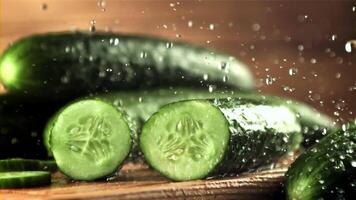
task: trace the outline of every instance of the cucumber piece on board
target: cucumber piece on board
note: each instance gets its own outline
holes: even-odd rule
[[[210,175],[219,175],[237,173],[255,169],[260,166],[272,163],[286,153],[296,149],[301,141],[300,126],[293,112],[283,106],[272,106],[260,101],[233,99],[217,99],[213,100],[193,100],[177,102],[164,106],[156,113],[152,115],[144,125],[139,139],[139,143],[145,159],[152,167],[170,179],[177,181],[191,180],[204,178]]]
[[[109,33],[62,32],[64,33],[48,33],[26,37],[19,40],[6,50],[0,59],[0,80],[10,93],[17,93],[46,98],[78,97],[78,95],[101,91],[108,91],[129,89],[148,88],[163,86],[190,86],[200,87],[235,88],[243,90],[251,90],[254,86],[252,75],[246,66],[231,56],[211,50],[184,43],[165,40],[155,38]]]
[[[286,182],[285,187],[288,200],[293,200],[336,199],[341,199],[350,200],[356,198],[356,123],[352,123],[343,125],[343,128],[331,133],[322,139],[320,141],[298,157],[295,162],[291,165],[286,174]]]
[[[43,171],[19,171],[17,172],[0,172],[0,189],[15,188],[19,188],[36,187],[48,185],[51,183],[51,175],[49,172]]]
[[[52,172],[57,170],[57,166],[54,160],[40,160],[30,159],[16,158],[12,158],[10,159],[6,159],[0,160],[0,172],[22,171],[48,171]]]
[[[76,180],[95,180],[114,173],[123,162],[129,153],[131,148],[130,130],[126,120],[121,112],[111,105],[99,100],[82,100],[65,106],[58,114],[54,121],[50,136],[50,144],[52,152],[59,169],[65,174]]]

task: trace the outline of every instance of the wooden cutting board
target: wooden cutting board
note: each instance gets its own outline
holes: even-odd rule
[[[155,199],[253,199],[257,200],[270,199],[278,199],[283,197],[282,192],[282,184],[286,170],[286,166],[278,166],[274,169],[263,170],[251,173],[245,173],[238,176],[215,179],[184,182],[173,182],[161,176],[147,166],[141,163],[130,163],[123,166],[118,175],[112,180],[92,183],[78,182],[74,182],[58,172],[53,174],[52,185],[48,187],[29,189],[18,189],[0,190],[0,200],[15,199],[124,199],[138,199],[142,200]]]

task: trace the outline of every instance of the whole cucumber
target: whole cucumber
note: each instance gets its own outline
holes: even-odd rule
[[[356,122],[343,125],[343,128],[331,133],[322,139],[299,157],[297,159],[290,167],[286,175],[286,187],[287,199],[292,200],[337,199],[350,200],[355,198],[356,194]]]
[[[64,33],[49,33],[30,36],[19,40],[6,50],[0,59],[0,80],[9,93],[19,93],[37,97],[54,98],[73,97],[94,92],[157,87],[162,86],[190,86],[200,87],[237,88],[243,90],[249,90],[253,88],[253,79],[249,70],[241,63],[233,57],[222,53],[184,43],[154,38],[110,33],[63,32]]]

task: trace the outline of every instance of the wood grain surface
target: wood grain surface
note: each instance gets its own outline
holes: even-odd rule
[[[52,180],[53,184],[49,187],[30,189],[0,190],[0,199],[91,199],[139,199],[143,200],[158,199],[235,199],[239,200],[252,199],[257,199],[261,200],[270,199],[278,199],[283,197],[282,190],[282,186],[283,178],[286,168],[279,168],[271,170],[242,174],[236,177],[230,177],[215,179],[184,182],[172,182],[159,175],[158,173],[150,169],[145,165],[139,163],[133,164],[131,163],[124,166],[116,178],[108,182],[105,181],[92,183],[76,182],[72,182],[63,175],[58,172],[54,174]]]

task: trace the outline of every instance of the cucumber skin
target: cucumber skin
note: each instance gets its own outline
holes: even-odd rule
[[[0,180],[0,189],[19,188],[26,188],[43,186],[52,184],[51,183],[51,175],[49,172],[41,171],[28,171],[31,172],[39,173],[39,175],[30,177],[13,179],[7,180]]]
[[[10,159],[0,160],[0,172],[21,171],[48,171],[53,172],[57,170],[57,166],[54,160],[38,160],[30,159],[16,158],[12,158]]]
[[[236,175],[240,172],[253,170],[264,165],[272,164],[278,160],[283,155],[294,152],[299,146],[302,140],[301,129],[300,125],[297,120],[292,111],[286,107],[282,106],[271,105],[267,102],[258,100],[244,99],[239,98],[235,99],[218,99],[210,100],[213,105],[219,108],[229,122],[230,138],[229,146],[223,159],[218,167],[213,171],[211,175],[214,176]],[[277,125],[264,115],[257,112],[258,119],[262,121],[258,121],[264,126],[263,130],[254,130],[252,127],[248,128],[242,124],[256,124],[257,122],[253,121],[248,121],[248,116],[251,110],[242,109],[238,112],[234,112],[237,109],[247,105],[254,109],[258,109],[258,106],[263,105],[276,112],[278,112],[282,108],[290,114],[289,117],[293,117],[292,121],[286,121],[281,115],[279,121],[285,122],[281,128],[281,124]]]
[[[180,42],[175,42],[147,37],[125,35],[109,33],[64,32],[62,33],[50,33],[39,35],[35,35],[21,39],[8,48],[0,59],[0,79],[9,92],[25,94],[29,96],[36,96],[48,98],[78,97],[78,95],[101,91],[107,91],[127,89],[150,88],[160,86],[186,86],[207,87],[212,84],[222,88],[230,87],[245,90],[253,89],[253,77],[247,68],[233,57],[207,49]],[[221,63],[226,63],[226,69],[221,69]],[[204,80],[204,74],[208,75],[208,79]],[[225,75],[228,79],[223,81]],[[10,72],[11,78],[7,76]]]
[[[356,194],[356,167],[351,163],[356,161],[356,122],[344,126],[345,130],[337,130],[320,140],[320,142],[314,145],[300,156],[297,159],[290,167],[286,175],[285,190],[286,188],[287,199],[294,200],[334,199],[353,199]],[[343,155],[343,160],[339,157]],[[344,191],[340,193],[340,189]]]

